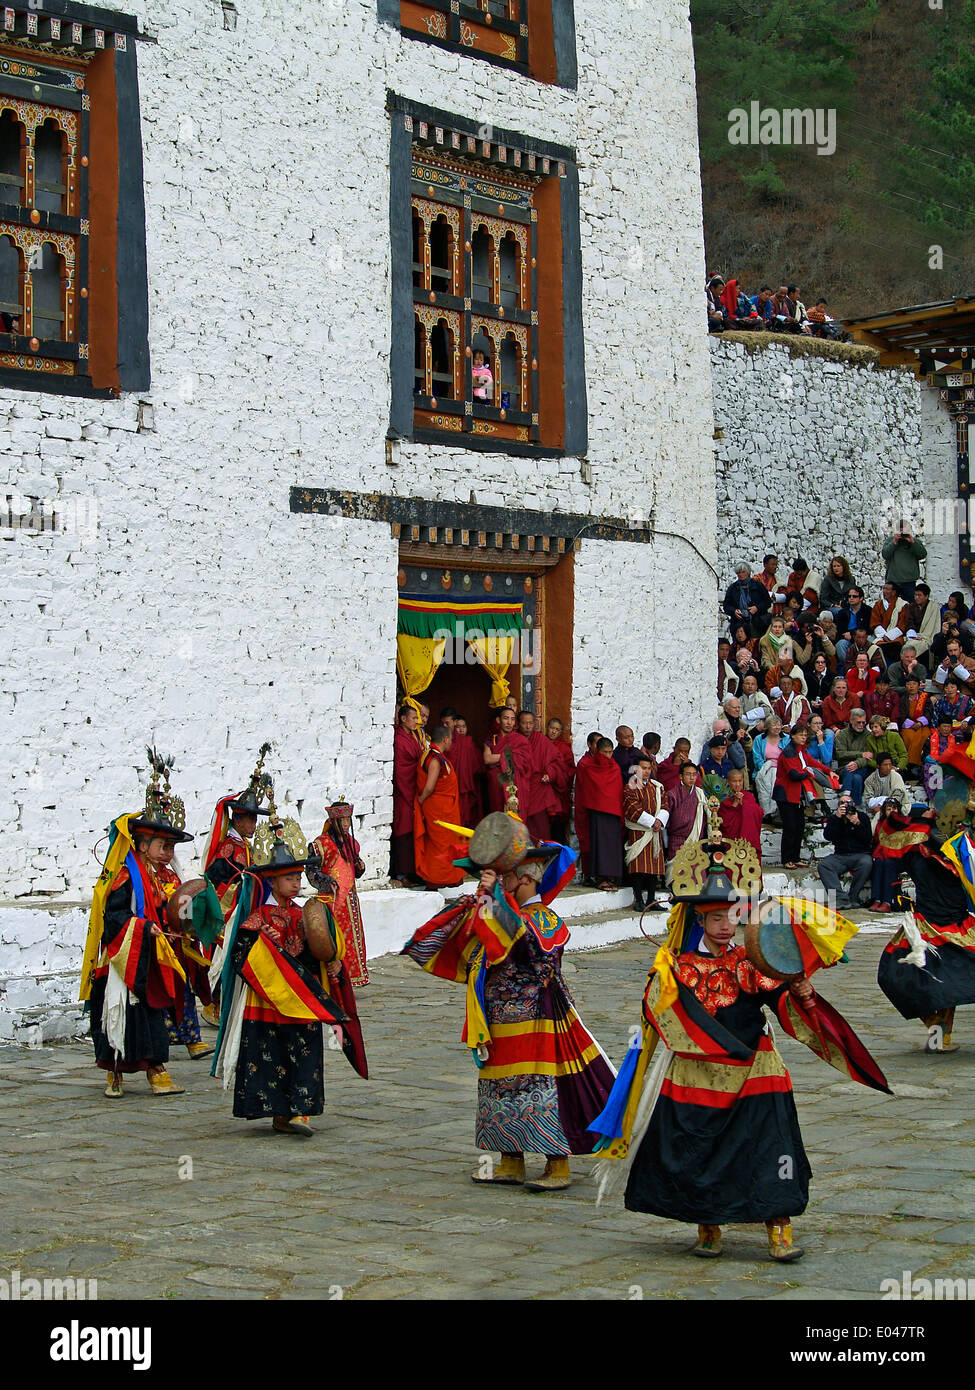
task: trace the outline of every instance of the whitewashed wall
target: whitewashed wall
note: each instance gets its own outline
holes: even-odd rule
[[[156,42],[138,45],[147,214],[152,384],[141,430],[138,398],[94,402],[0,390],[0,481],[10,491],[53,500],[77,525],[58,533],[4,533],[1,608],[6,775],[0,795],[0,897],[19,905],[0,911],[0,986],[13,1010],[37,1006],[42,977],[62,969],[80,937],[85,913],[75,908],[52,917],[25,904],[83,902],[99,869],[93,850],[112,817],[139,804],[148,738],[178,758],[174,787],[186,799],[189,828],[204,831],[215,798],[246,780],[263,739],[276,742],[270,763],[283,807],[316,832],[325,799],[343,792],[357,803],[370,883],[384,877],[391,807],[391,715],[395,697],[396,545],[382,525],[288,514],[288,489],[295,484],[655,519],[714,557],[715,527],[707,341],[685,309],[699,292],[704,269],[692,51],[686,0],[631,6],[576,0],[579,91],[552,88],[406,38],[378,24],[375,0],[237,0],[238,26],[228,33],[216,0],[148,0],[131,6]],[[387,467],[390,296],[387,91],[578,150],[590,443],[586,459],[530,460],[406,444],[397,467]],[[576,699],[587,712],[602,681],[602,721],[669,710],[667,693],[629,695],[648,650],[664,675],[678,654],[668,634],[678,590],[713,638],[713,584],[705,568],[662,541],[655,547],[585,544],[578,565]]]
[[[751,353],[742,344],[711,339],[711,360],[715,426],[724,436],[714,443],[717,472],[718,550],[724,588],[734,580],[734,565],[743,559],[760,571],[763,554],[773,552],[779,555],[783,582],[797,553],[823,575],[833,554],[846,555],[857,583],[864,585],[871,602],[878,598],[884,570],[880,547],[891,531],[890,500],[901,496],[902,487],[915,494],[920,474],[921,432],[920,385],[907,369],[879,369],[813,356],[791,357],[786,342],[770,342]],[[954,488],[953,458],[945,454],[945,485]]]

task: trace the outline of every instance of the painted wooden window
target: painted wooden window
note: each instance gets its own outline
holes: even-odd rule
[[[121,386],[149,384],[147,344],[142,342],[144,360],[132,367],[120,339],[146,328],[144,234],[138,106],[132,44],[137,25],[130,17],[61,0],[56,18],[39,3],[0,8],[0,386],[25,387],[71,394],[115,395]],[[121,201],[137,162],[138,206],[122,206]],[[122,265],[142,271],[133,296],[118,269]],[[126,330],[119,330],[126,309],[132,309]],[[135,225],[136,233],[127,248],[122,241]],[[122,99],[119,84],[128,82]]]
[[[526,171],[510,170],[429,151],[419,144],[414,148],[411,206],[413,223],[414,375],[414,424],[421,429],[456,434],[487,434],[527,442],[539,440],[538,408],[537,217],[532,201],[539,178]],[[494,382],[489,390],[475,393],[474,354],[481,350]]]
[[[397,28],[403,36],[517,72],[540,82],[575,88],[577,81],[573,0],[377,0],[380,20]]]

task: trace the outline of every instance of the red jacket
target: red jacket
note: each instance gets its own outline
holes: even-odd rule
[[[791,744],[787,752],[781,753],[777,761],[775,787],[783,789],[786,801],[797,806],[801,801],[801,794],[804,789],[814,790],[816,782],[812,774],[812,769],[818,770],[834,780],[830,769],[807,753],[803,755],[807,770],[803,770],[798,750]]]

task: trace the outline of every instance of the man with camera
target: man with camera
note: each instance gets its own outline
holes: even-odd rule
[[[920,563],[928,556],[925,546],[913,536],[913,527],[902,519],[895,528],[891,537],[882,547],[882,555],[886,564],[885,583],[893,584],[899,595],[909,603],[914,599],[916,585],[920,577]]]
[[[834,845],[834,853],[818,861],[817,866],[820,878],[827,891],[835,894],[835,905],[838,910],[858,907],[860,894],[870,878],[873,863],[871,851],[872,835],[870,819],[865,813],[859,810],[849,792],[842,792],[839,798],[835,812],[827,816],[824,832],[825,839]],[[849,893],[844,893],[840,876],[850,872],[851,878]]]

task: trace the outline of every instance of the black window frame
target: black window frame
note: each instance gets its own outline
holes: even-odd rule
[[[589,443],[583,324],[578,170],[573,149],[495,128],[490,142],[482,141],[483,127],[474,121],[387,93],[387,107],[391,121],[390,170],[390,218],[392,301],[391,330],[391,400],[389,437],[467,449],[539,457],[584,456]],[[539,383],[536,372],[530,412],[506,413],[508,424],[520,423],[524,414],[530,438],[524,440],[476,433],[469,429],[431,430],[415,423],[414,408],[429,409],[429,399],[415,397],[415,311],[417,303],[430,302],[428,294],[413,287],[413,228],[414,167],[417,139],[428,139],[431,150],[443,149],[437,134],[446,141],[453,132],[476,140],[486,170],[517,149],[523,159],[528,155],[560,181],[561,283],[563,417],[560,421],[562,444],[550,445],[538,437]],[[500,405],[481,406],[476,417],[471,409],[471,359],[464,358],[464,398],[436,405],[443,414],[490,420],[502,418]],[[467,312],[465,300],[436,295],[431,310],[441,306],[455,313]],[[538,322],[529,322],[532,358],[538,360]],[[532,216],[529,259],[537,259],[536,226]],[[537,268],[531,267],[533,303],[537,286]],[[520,313],[531,321],[538,318],[530,306]],[[496,379],[494,402],[500,401],[500,381]],[[472,303],[469,312],[475,320],[479,316]],[[510,220],[508,213],[495,213],[503,220]],[[483,153],[488,142],[491,154]]]
[[[41,9],[21,2],[0,7],[0,95],[76,112],[78,125],[77,216],[26,207],[26,202],[0,205],[0,235],[6,226],[71,238],[76,248],[73,283],[75,330],[73,340],[39,339],[34,349],[30,335],[0,332],[0,388],[109,399],[127,391],[143,391],[149,388],[148,292],[144,187],[136,47],[140,25],[134,16],[69,0],[45,0]],[[113,348],[118,386],[96,386],[91,379],[89,361],[89,255],[90,241],[89,174],[93,155],[90,140],[90,93],[62,79],[76,70],[58,63],[59,55],[76,57],[112,51],[118,152],[115,222],[116,311]],[[75,375],[65,375],[36,365],[41,362],[73,363]],[[35,68],[43,78],[17,69]]]

